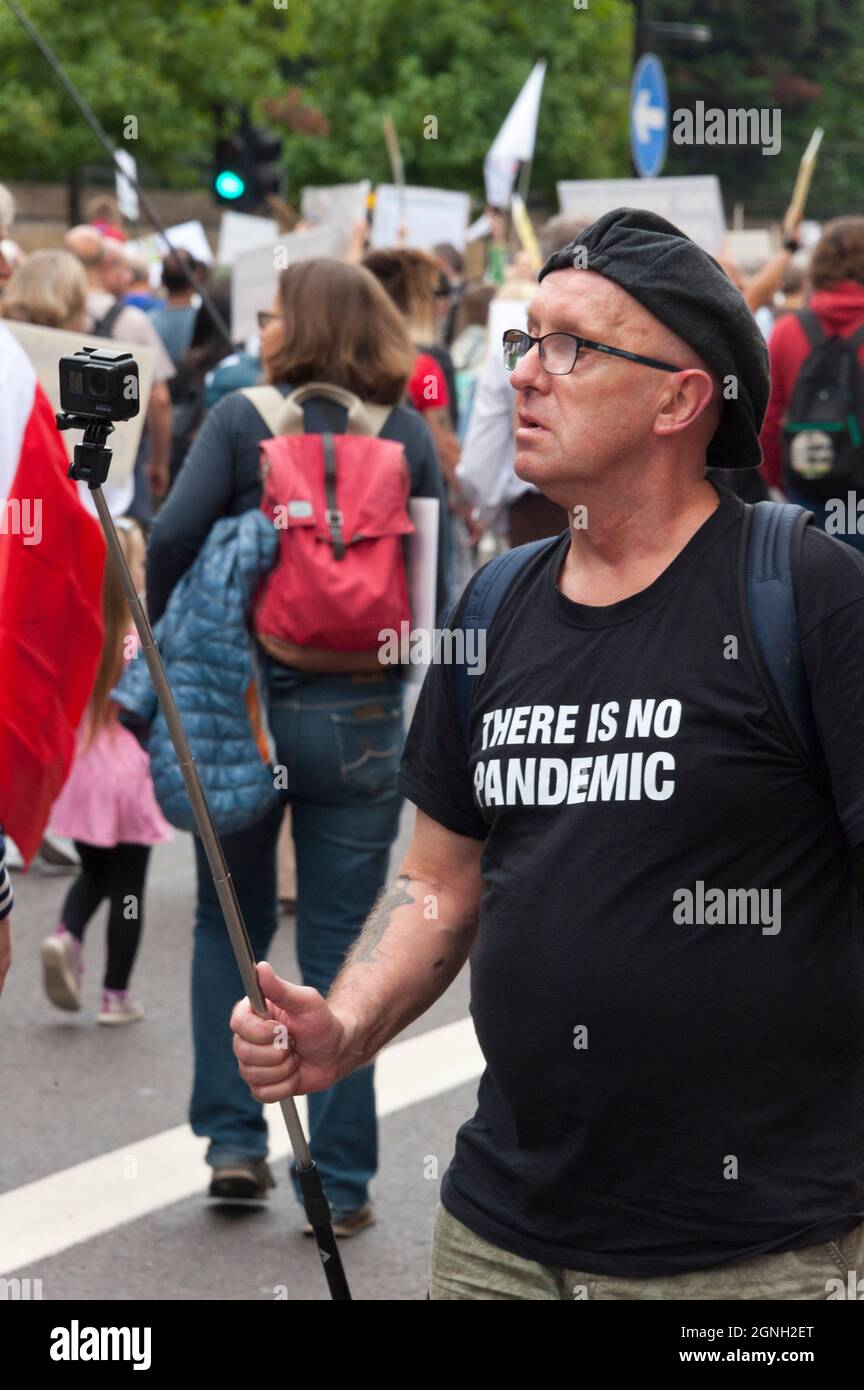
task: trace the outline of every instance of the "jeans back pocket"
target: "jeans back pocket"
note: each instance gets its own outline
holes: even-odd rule
[[[343,784],[353,789],[370,795],[395,790],[395,783],[404,737],[401,693],[396,700],[389,698],[358,705],[332,714],[340,760],[340,771]]]

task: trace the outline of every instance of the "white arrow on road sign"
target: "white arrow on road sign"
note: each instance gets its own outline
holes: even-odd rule
[[[663,130],[667,118],[664,109],[651,103],[651,96],[647,89],[641,88],[638,93],[633,112],[633,121],[638,142],[644,145],[651,137],[651,132],[655,130]]]

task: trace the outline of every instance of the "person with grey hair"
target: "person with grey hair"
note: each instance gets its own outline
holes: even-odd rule
[[[56,249],[43,249],[31,253],[12,273],[6,284],[0,306],[0,318],[70,331],[83,330],[86,322],[85,305],[87,290],[86,276],[77,258],[67,251]]]

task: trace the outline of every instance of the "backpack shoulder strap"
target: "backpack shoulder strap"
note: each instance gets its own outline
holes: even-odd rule
[[[112,336],[114,325],[126,306],[118,297],[106,312],[94,325],[92,330],[93,336],[108,338]]]
[[[829,782],[812,708],[809,686],[800,646],[796,606],[796,588],[804,530],[813,519],[813,514],[798,506],[765,501],[747,506],[742,525],[738,565],[739,604],[744,637],[769,702],[794,748],[820,788],[829,791]]]
[[[864,346],[864,323],[862,323],[857,330],[843,340],[845,345],[857,350]]]
[[[394,408],[392,405],[378,405],[364,400],[364,408],[368,419],[372,427],[373,434],[376,436],[380,434],[387,422]]]
[[[281,418],[286,404],[286,399],[276,387],[271,385],[260,385],[241,389],[240,393],[253,405],[274,437],[282,432],[279,427]]]
[[[827,340],[818,317],[810,308],[796,311],[796,317],[807,337],[812,348],[816,348]]]
[[[353,407],[356,420],[362,428],[356,431],[374,436],[379,435],[393,411],[392,405],[379,405],[363,401],[347,392],[342,393],[344,400],[336,396],[336,389],[314,383],[315,390],[310,391],[304,388],[302,398],[298,391],[285,396],[273,385],[262,385],[244,388],[239,392],[246,397],[258,412],[273,435],[302,432],[302,402],[313,394],[325,395],[343,405],[350,413]]]
[[[464,602],[457,630],[488,630],[509,588],[529,560],[543,547],[553,543],[559,538],[553,537],[530,542],[506,551],[490,560],[472,580]],[[456,663],[453,668],[454,689],[459,720],[465,742],[468,742],[469,722],[475,688],[474,681],[465,663]]]

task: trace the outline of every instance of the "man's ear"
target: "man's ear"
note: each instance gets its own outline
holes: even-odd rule
[[[659,435],[671,435],[689,427],[709,409],[715,390],[714,382],[708,372],[698,368],[692,368],[669,374],[661,395],[652,431]]]

